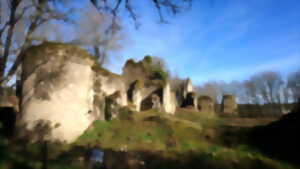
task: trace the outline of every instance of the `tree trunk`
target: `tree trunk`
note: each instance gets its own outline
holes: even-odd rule
[[[22,55],[18,55],[12,66],[8,72],[6,77],[0,77],[0,84],[6,84],[13,76],[17,70],[18,68],[21,64],[23,60],[23,56]],[[28,29],[27,35],[26,36],[25,41],[22,46],[20,50],[21,51],[20,53],[26,49],[26,48],[30,46],[32,39],[31,41],[31,36],[33,32],[34,32],[38,25],[37,22],[38,22],[37,19],[31,23]]]
[[[10,10],[10,15],[9,22],[8,27],[9,25],[8,31],[5,42],[4,48],[4,52],[2,56],[0,58],[0,80],[1,78],[0,85],[0,97],[4,95],[4,84],[2,83],[2,79],[4,79],[7,62],[9,56],[9,52],[11,47],[12,39],[14,31],[14,27],[15,27],[17,21],[16,18],[16,11],[21,1],[19,0],[12,0],[10,4],[11,5]]]
[[[42,169],[48,169],[48,142],[47,141],[43,141],[42,146]]]
[[[13,0],[10,5],[11,5],[10,14],[9,22],[9,26],[6,38],[4,47],[4,51],[3,55],[0,59],[0,79],[3,79],[5,75],[5,71],[7,62],[9,56],[9,52],[11,47],[12,40],[14,32],[14,28],[16,24],[16,11],[18,6],[20,2],[19,0]],[[1,95],[3,91],[2,87],[3,87],[2,81],[0,84],[0,88]]]

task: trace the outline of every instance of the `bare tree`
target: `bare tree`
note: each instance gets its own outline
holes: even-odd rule
[[[271,102],[269,96],[267,88],[263,78],[262,77],[260,73],[258,73],[249,78],[255,85],[257,92],[257,97],[259,101],[259,103],[265,103],[269,104]]]
[[[291,90],[292,96],[294,102],[298,102],[297,101],[300,97],[300,70],[299,70],[295,72],[290,74],[288,77],[287,88]]]
[[[62,20],[66,21],[67,17],[66,13],[62,13],[56,6],[54,0],[8,0],[6,5],[4,8],[9,9],[5,11],[4,15],[9,16],[3,19],[4,20],[1,24],[0,33],[0,44],[2,52],[0,58],[0,84],[1,88],[10,80],[15,73],[22,61],[22,55],[18,54],[25,49],[33,43],[41,39],[34,39],[34,32],[42,25],[52,20]],[[7,69],[8,61],[12,61],[12,65],[8,71]],[[2,7],[6,4],[1,1]]]
[[[222,97],[223,93],[224,94],[219,83],[214,81],[209,81],[211,82],[207,82],[200,86],[197,86],[196,89],[198,94],[199,92],[199,95],[207,95],[214,99],[215,102],[219,102],[220,104]]]
[[[78,22],[78,26],[76,32],[77,38],[76,36],[72,43],[84,46],[88,48],[98,61],[100,65],[102,65],[107,62],[109,56],[111,52],[116,52],[122,49],[124,42],[126,39],[125,33],[121,29],[120,22],[115,21],[118,26],[118,28],[115,27],[114,29],[111,28],[112,20],[111,16],[103,13],[98,13],[96,9],[92,5],[88,5],[80,14],[81,15]]]
[[[282,90],[283,102],[285,103],[289,103],[290,102],[291,94],[290,90],[291,91],[289,88],[287,83],[286,82],[283,86]]]
[[[254,81],[250,79],[251,80],[248,80],[244,81],[244,87],[246,92],[247,98],[248,96],[249,103],[254,104],[259,104],[258,94],[258,90],[256,85],[255,82],[256,81]]]
[[[280,90],[280,88],[283,83],[283,81],[281,75],[277,72],[270,71],[266,71],[261,74],[263,80],[268,91],[270,100],[270,103],[275,103],[278,94]]]
[[[105,0],[90,0],[91,3],[97,8],[100,13],[107,13],[112,15],[114,21],[118,16],[118,15],[122,9],[125,9],[134,22],[136,27],[138,27],[139,26],[138,17],[137,13],[134,7],[134,4],[138,1],[128,0],[113,0],[109,1]],[[193,0],[148,0],[157,11],[161,22],[164,23],[168,22],[165,19],[164,14],[166,11],[170,11],[171,13],[175,15],[190,8]]]
[[[239,81],[235,80],[234,81],[228,82],[223,82],[225,81],[218,82],[218,85],[220,89],[222,94],[224,95],[225,94],[234,95],[236,97],[237,101],[241,103],[245,103],[249,102],[249,98],[247,97],[246,90],[244,85],[245,84]]]
[[[66,9],[71,8],[65,2],[69,0],[8,0],[6,1],[1,1],[0,4],[2,8],[8,10],[1,10],[0,39],[0,86],[4,86],[12,78],[23,59],[21,55],[17,55],[22,51],[35,42],[45,40],[45,38],[38,38],[33,34],[40,26],[54,19],[57,20],[66,20]],[[136,26],[138,25],[138,19],[134,4],[139,1],[125,0],[113,0],[109,1],[105,0],[90,0],[91,4],[95,7],[100,14],[105,16],[109,15],[111,19],[111,23],[107,32],[107,37],[100,37],[101,40],[95,41],[93,48],[94,50],[94,55],[100,59],[100,62],[104,62],[107,52],[101,47],[110,48],[118,48],[118,45],[114,46],[115,42],[119,40],[120,37],[114,35],[120,28],[118,23],[120,18],[118,17],[122,10],[127,11],[132,19],[133,19]],[[165,22],[164,15],[167,11],[171,11],[172,14],[176,14],[185,10],[191,6],[192,0],[149,0],[152,4],[154,8],[156,8],[161,22]],[[12,66],[7,70],[8,60],[12,61]],[[57,4],[64,4],[59,7],[57,7]],[[60,7],[64,7],[63,11]],[[20,24],[19,27],[15,25]]]
[[[279,92],[280,88],[283,83],[281,75],[277,72],[270,71],[266,71],[266,72],[257,73],[257,74],[251,77],[251,79],[255,84],[256,87],[259,94],[258,97],[262,97],[264,101],[264,103],[271,104],[275,103],[276,97],[276,93]]]

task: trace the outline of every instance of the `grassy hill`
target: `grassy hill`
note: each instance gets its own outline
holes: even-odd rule
[[[139,168],[143,167],[148,168],[202,168],[247,169],[260,168],[264,169],[295,168],[283,162],[271,159],[257,150],[244,144],[245,134],[249,129],[249,126],[254,126],[265,122],[271,119],[257,120],[247,119],[247,124],[241,125],[235,124],[238,118],[226,117],[221,118],[198,113],[190,109],[180,109],[178,113],[174,116],[151,111],[141,112],[136,114],[130,115],[125,119],[115,119],[109,122],[95,121],[92,127],[79,138],[76,143],[78,145],[88,145],[97,146],[114,154],[106,161],[111,161],[111,168]],[[138,164],[130,165],[119,164],[118,161],[127,157],[130,153],[129,159],[134,159],[138,161],[136,155],[140,161],[146,162],[143,166]]]
[[[87,155],[92,148],[99,148],[105,151],[105,160],[107,168],[126,169],[139,169],[143,168],[152,169],[189,169],[193,168],[210,169],[296,169],[296,167],[288,163],[271,158],[253,147],[247,145],[247,134],[251,127],[267,123],[275,119],[247,119],[235,117],[219,117],[202,113],[196,112],[191,109],[179,109],[176,115],[169,115],[151,110],[149,111],[135,113],[125,112],[121,113],[119,118],[116,118],[110,121],[95,121],[91,127],[75,142],[71,145],[67,145],[60,143],[47,143],[47,159],[48,168],[55,169],[73,169],[86,168],[88,159]],[[0,169],[21,168],[35,169],[43,167],[44,148],[45,144],[41,143],[35,144],[20,140],[8,140],[2,137],[0,139]]]

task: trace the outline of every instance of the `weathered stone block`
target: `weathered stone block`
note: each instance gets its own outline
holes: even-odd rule
[[[86,130],[94,120],[93,109],[94,96],[93,85],[94,73],[91,67],[95,64],[86,51],[75,46],[65,44],[48,42],[41,45],[31,47],[22,54],[24,59],[22,65],[22,88],[21,117],[18,122],[18,126],[27,131],[30,131],[34,134],[40,134],[34,131],[39,126],[43,126],[47,125],[47,139],[64,141],[68,142],[72,142]]]
[[[183,107],[195,107],[193,108],[198,109],[198,100],[195,93],[193,92],[189,92],[191,93],[188,93],[185,100],[183,104]]]
[[[214,102],[212,98],[208,96],[199,96],[198,99],[198,108],[201,113],[215,114],[214,106]]]
[[[170,84],[168,83],[167,83],[164,88],[163,91],[163,107],[165,112],[169,114],[174,114],[176,110],[177,104],[175,93],[174,94],[171,90]]]
[[[237,113],[237,107],[238,109],[236,101],[235,96],[231,95],[224,95],[222,101],[222,113]]]

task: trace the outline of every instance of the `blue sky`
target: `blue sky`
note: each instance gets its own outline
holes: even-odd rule
[[[124,63],[128,58],[141,59],[146,55],[152,55],[161,57],[165,60],[171,73],[176,74],[183,78],[189,77],[196,83],[200,83],[212,80],[219,80],[228,81],[245,79],[257,72],[268,70],[280,71],[284,76],[290,72],[300,69],[300,0],[194,0],[194,4],[190,10],[174,17],[167,17],[170,24],[163,25],[158,23],[158,18],[157,14],[149,4],[136,4],[139,14],[139,19],[141,26],[137,31],[132,25],[132,21],[126,16],[123,21],[125,30],[130,40],[124,47],[124,48],[119,54],[123,57],[112,60],[109,69],[119,74]]]

